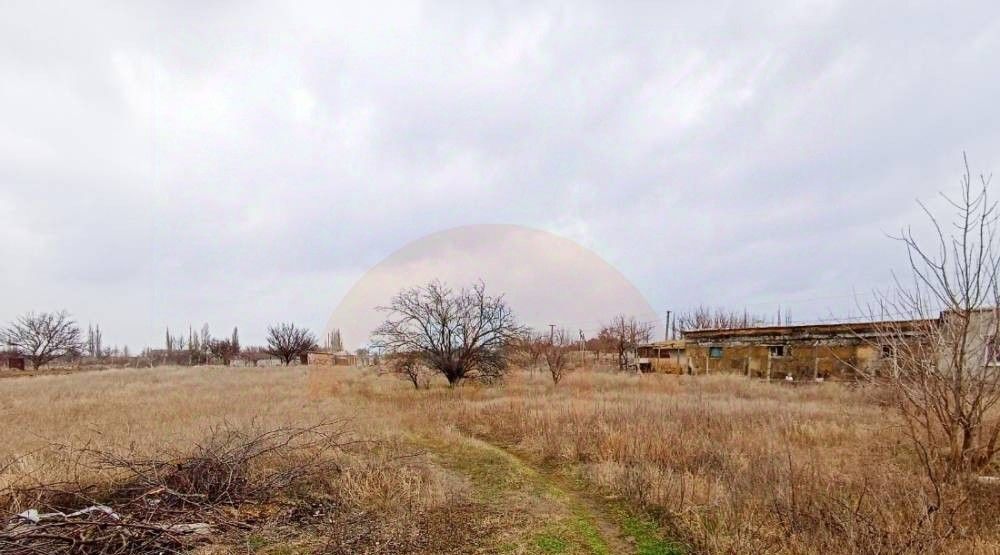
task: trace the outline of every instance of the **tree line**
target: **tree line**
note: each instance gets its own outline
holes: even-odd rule
[[[286,366],[319,348],[316,337],[310,330],[291,323],[284,323],[268,326],[264,346],[241,346],[238,328],[234,327],[231,334],[226,337],[213,337],[207,324],[197,331],[190,327],[186,335],[173,333],[167,327],[163,349],[146,348],[136,357],[132,357],[127,346],[121,349],[105,347],[103,333],[99,325],[88,325],[86,335],[68,311],[62,310],[51,312],[28,312],[0,329],[0,345],[6,354],[19,356],[29,361],[37,370],[61,360],[76,361],[86,358],[102,361],[119,360],[136,361],[140,359],[150,366],[159,363],[196,365],[214,363],[230,364],[239,357],[255,366],[262,360],[275,358]],[[340,346],[340,332],[336,329],[330,336]]]

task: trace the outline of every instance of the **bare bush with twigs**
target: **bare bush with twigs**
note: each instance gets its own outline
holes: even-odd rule
[[[603,325],[598,335],[617,354],[618,368],[623,371],[630,369],[632,362],[632,356],[639,345],[647,342],[651,339],[653,327],[652,323],[640,321],[633,316],[619,315],[613,318],[610,323]]]
[[[235,529],[248,529],[252,526],[228,510],[251,504],[263,504],[288,493],[297,485],[334,476],[340,470],[333,456],[349,444],[343,422],[333,421],[302,428],[288,427],[255,432],[219,427],[189,453],[167,453],[150,459],[131,452],[121,453],[88,447],[57,446],[61,456],[86,469],[112,478],[109,482],[94,483],[73,479],[51,482],[23,483],[0,490],[0,516],[5,524],[0,531],[0,551],[14,555],[49,554],[99,554],[130,555],[183,552],[205,539],[205,534]]]
[[[997,471],[995,464],[1000,448],[1000,251],[1000,208],[989,194],[989,177],[982,176],[976,185],[966,162],[958,198],[941,195],[954,215],[949,223],[920,203],[936,234],[930,242],[921,241],[907,228],[897,238],[908,252],[910,275],[897,278],[894,290],[880,296],[876,305],[867,309],[873,317],[881,317],[879,346],[891,361],[886,367],[865,373],[868,378],[891,387],[893,403],[904,421],[907,439],[912,443],[932,486],[931,504],[938,510],[942,510],[941,484],[967,481],[980,473]]]
[[[542,339],[541,347],[542,349],[542,357],[554,385],[558,385],[564,376],[569,372],[570,368],[569,355],[573,348],[573,343],[568,333],[565,329],[561,328],[557,330],[553,330],[549,337]]]

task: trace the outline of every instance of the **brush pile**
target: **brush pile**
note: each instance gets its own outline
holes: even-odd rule
[[[275,502],[300,486],[334,477],[339,470],[333,456],[349,443],[343,422],[329,422],[306,428],[286,428],[250,432],[223,427],[215,430],[188,454],[167,453],[162,456],[146,458],[100,450],[60,448],[82,468],[112,477],[109,483],[95,484],[78,482],[22,484],[0,489],[0,553],[11,555],[140,555],[184,553],[218,533],[251,529],[255,523],[254,511],[239,510]],[[0,466],[0,477],[18,461],[12,461]]]

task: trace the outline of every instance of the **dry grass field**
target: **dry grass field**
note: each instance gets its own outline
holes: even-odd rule
[[[188,454],[221,430],[266,430],[328,423],[338,429],[338,449],[324,454],[335,464],[260,501],[231,505],[225,514],[240,526],[220,527],[193,547],[196,553],[641,553],[1000,553],[1000,494],[989,488],[942,492],[945,506],[929,511],[922,474],[890,411],[879,407],[878,394],[835,384],[793,387],[724,376],[694,377],[575,372],[554,388],[544,375],[516,371],[503,386],[434,387],[416,392],[408,383],[364,369],[306,367],[254,369],[198,367],[124,370],[11,379],[0,381],[0,488],[23,489],[42,483],[107,484],[123,480],[121,467],[93,464],[85,453],[112,453],[129,460]],[[277,468],[295,462],[282,456],[257,459],[253,464]]]

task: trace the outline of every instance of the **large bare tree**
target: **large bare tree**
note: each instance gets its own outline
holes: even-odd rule
[[[275,326],[270,326],[267,331],[267,353],[279,358],[287,366],[294,360],[306,354],[317,347],[316,339],[312,332],[304,328],[297,327],[292,323],[282,323]]]
[[[35,368],[40,368],[61,357],[78,354],[83,347],[81,331],[77,324],[66,311],[49,313],[29,313],[20,317],[0,332],[0,342],[29,359]]]
[[[372,346],[387,355],[412,355],[422,365],[442,374],[452,386],[465,379],[478,379],[492,381],[502,378],[508,366],[508,356],[512,342],[522,334],[523,330],[502,296],[489,296],[482,281],[469,288],[455,290],[438,281],[433,281],[423,286],[406,289],[394,296],[388,306],[378,307],[386,316],[386,320],[372,333]]]
[[[921,239],[908,227],[897,237],[908,253],[910,271],[907,277],[897,277],[894,289],[882,295],[871,309],[871,316],[884,321],[880,340],[884,364],[861,370],[869,377],[890,384],[908,435],[934,484],[958,480],[988,468],[1000,452],[1000,285],[1000,251],[997,203],[989,197],[989,177],[973,181],[967,160],[958,197],[941,196],[952,213],[948,222],[921,203],[934,231],[930,241]]]
[[[628,369],[631,357],[638,345],[648,342],[652,335],[653,327],[652,323],[640,321],[633,316],[619,315],[614,317],[610,323],[603,325],[598,337],[602,337],[611,344],[614,351],[617,355],[618,364],[620,370]]]

